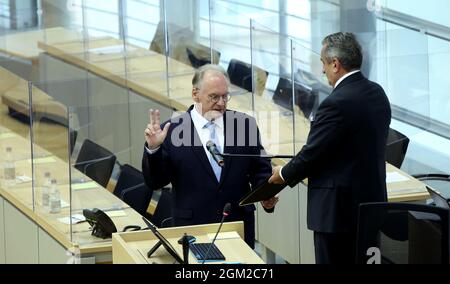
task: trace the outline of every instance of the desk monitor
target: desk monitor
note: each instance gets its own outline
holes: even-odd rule
[[[299,106],[300,109],[306,118],[311,118],[311,116],[314,116],[319,104],[319,97],[318,92],[312,89],[306,87],[296,82],[294,83],[295,91],[295,105]],[[292,81],[284,78],[280,78],[275,92],[273,97],[273,101],[277,104],[291,111],[293,110],[292,95]]]
[[[267,179],[264,183],[259,186],[254,190],[245,195],[240,201],[239,204],[240,206],[244,206],[270,199],[270,198],[274,197],[280,192],[287,186],[286,184],[282,185],[270,184]]]
[[[143,220],[147,225],[152,232],[159,240],[159,241],[164,247],[171,256],[175,258],[175,259],[179,264],[183,264],[184,262],[170,243],[157,229],[156,226],[155,226],[144,217],[142,217]]]

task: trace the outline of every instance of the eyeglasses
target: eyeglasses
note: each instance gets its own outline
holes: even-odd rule
[[[224,96],[218,95],[210,95],[208,96],[210,101],[214,103],[218,103],[221,98],[222,98],[222,100],[226,103],[230,101],[231,99],[231,95],[229,94],[225,95],[222,95]]]

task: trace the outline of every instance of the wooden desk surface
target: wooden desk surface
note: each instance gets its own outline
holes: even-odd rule
[[[165,75],[166,67],[165,62],[166,58],[162,55],[156,54],[149,54],[134,47],[126,55],[120,54],[113,58],[108,54],[110,60],[102,60],[98,57],[93,58],[86,54],[86,43],[73,41],[66,44],[57,44],[39,43],[39,47],[51,55],[88,70],[100,76],[132,90],[143,96],[175,109],[184,111],[192,104],[191,91],[191,83],[193,72],[193,68],[169,58],[169,72],[168,83]],[[254,104],[257,111],[253,111],[253,99],[251,94],[242,93],[233,97],[229,104],[229,108],[252,114],[257,120],[261,132],[263,143],[269,153],[280,154],[296,154],[306,142],[310,127],[309,120],[303,116],[298,108],[295,109],[295,120],[292,113],[274,104],[272,100],[265,96],[254,96]],[[388,185],[389,200],[396,201],[422,200],[429,196],[423,183],[416,180],[397,169],[396,171],[409,177],[412,181]],[[87,45],[95,48],[113,44],[116,45],[124,43],[114,39],[90,39]],[[285,164],[287,160],[273,160],[275,164],[281,165]],[[388,171],[394,168],[388,167]]]
[[[154,263],[163,264],[170,264],[174,263],[174,259],[161,246],[150,259],[146,257],[148,251],[157,243],[158,239],[149,231],[140,231],[142,232],[119,233],[113,235],[113,264],[150,264]],[[215,244],[224,255],[226,259],[224,262],[214,262],[214,264],[233,263],[258,264],[264,264],[263,260],[243,241],[243,222],[236,222],[232,223],[224,223],[220,233],[232,233],[229,239],[220,239],[220,234]],[[182,248],[177,242],[184,233],[196,237],[196,243],[207,243],[212,241],[207,234],[215,234],[218,228],[219,224],[209,224],[196,226],[171,228],[159,230],[164,237],[169,241],[181,258],[183,257]],[[190,252],[189,259],[189,264],[199,264]]]
[[[72,226],[72,236],[70,226],[60,222],[57,218],[69,217],[70,214],[82,214],[82,210],[86,208],[99,208],[105,211],[120,213],[121,216],[111,218],[119,230],[130,224],[145,226],[140,215],[119,199],[101,186],[77,190],[69,188],[69,164],[38,146],[35,146],[35,155],[53,160],[42,165],[34,164],[35,186],[34,193],[30,182],[6,186],[1,175],[0,177],[3,182],[0,188],[0,194],[50,234],[64,246],[70,249],[75,242],[80,245],[81,254],[111,251],[111,240],[105,241],[91,236],[91,230],[86,222],[78,224]],[[13,150],[16,167],[16,175],[32,177],[31,153],[29,140],[16,134],[8,129],[1,126],[0,149],[11,146]],[[60,214],[50,214],[47,209],[43,207],[41,202],[42,178],[45,172],[50,172],[58,181],[58,188],[61,193],[61,200],[67,203],[71,202],[71,207],[63,208]],[[72,168],[71,173],[73,179],[84,178],[90,180],[83,174]],[[3,164],[4,156],[0,160]]]
[[[39,55],[40,51],[37,44],[40,40],[49,43],[65,42],[68,41],[82,38],[81,33],[60,27],[59,27],[42,30],[35,30],[24,32],[14,33],[6,35],[0,37],[0,52],[4,53],[10,56],[17,57],[26,60],[37,62],[37,58]]]

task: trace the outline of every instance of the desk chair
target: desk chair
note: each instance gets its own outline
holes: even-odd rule
[[[255,91],[255,94],[259,95],[263,94],[269,73],[266,71],[254,65],[254,73],[256,85],[253,91],[253,83],[252,68],[251,64],[246,63],[242,61],[236,59],[232,59],[229,64],[227,71],[230,78],[231,83],[244,89],[250,92]]]
[[[144,178],[141,171],[140,171],[128,164],[123,164],[121,168],[120,174],[113,194],[117,196],[131,207],[136,211],[144,217],[146,213],[153,193],[154,192],[145,185]]]
[[[203,45],[193,40],[195,38],[195,34],[188,28],[184,28],[168,22],[166,26],[162,20],[158,25],[157,30],[150,46],[150,50],[166,55],[166,46],[165,33],[169,34],[169,38],[170,40],[168,50],[168,56],[176,60],[196,68],[198,68],[204,65],[212,63],[219,64],[221,53],[216,50],[212,50],[212,59],[211,56],[211,48]]]
[[[450,205],[448,200],[446,198],[436,191],[427,186],[428,187],[426,187],[433,201],[433,205],[443,208],[450,209]]]
[[[299,106],[299,107],[303,114],[306,118],[310,119],[314,118],[317,109],[319,105],[319,96],[316,90],[312,90],[296,82],[294,83],[295,93],[295,105]],[[292,81],[284,78],[280,78],[275,92],[273,97],[273,101],[277,104],[291,111],[293,110]]]
[[[106,188],[112,173],[114,166],[116,162],[116,156],[108,150],[101,146],[86,138],[82,145],[74,167],[82,172],[95,181],[101,185]]]
[[[166,55],[166,34],[168,34],[170,38],[170,42],[169,51],[174,47],[173,43],[179,42],[183,39],[187,39],[190,40],[196,36],[189,28],[184,28],[174,24],[170,23],[166,23],[163,21],[159,21],[154,37],[152,41],[149,49],[156,52],[161,54]]]
[[[151,219],[151,222],[160,228],[173,227],[173,205],[174,203],[173,198],[172,189],[167,188],[163,188],[154,213]]]
[[[379,259],[382,264],[431,263],[449,263],[449,210],[433,206],[405,203],[395,203],[381,202],[379,203],[371,203],[361,204],[359,210],[357,237],[357,249],[356,262],[360,264],[367,263],[374,259],[373,248],[378,248],[380,253]],[[394,226],[406,227],[399,235]]]
[[[385,160],[392,165],[400,169],[405,158],[410,140],[408,137],[399,132],[395,130],[390,128],[388,136],[386,152],[385,156]]]
[[[433,174],[429,173],[431,174],[423,174],[413,175],[413,177],[423,182],[431,187],[436,189],[440,191],[440,195],[444,197],[447,201],[448,202],[450,202],[450,175],[444,174]]]
[[[217,64],[219,62],[221,54],[218,50],[212,50],[212,59],[211,56],[211,48],[205,46],[193,41],[186,41],[188,42],[183,42],[178,45],[175,49],[174,55],[174,59],[178,60],[186,63],[186,56],[188,60],[188,64],[197,69],[204,65],[213,63]]]

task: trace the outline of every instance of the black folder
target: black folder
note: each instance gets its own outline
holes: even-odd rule
[[[270,199],[270,198],[274,197],[286,187],[288,185],[284,184],[282,185],[270,184],[267,179],[266,181],[259,186],[254,190],[245,195],[240,201],[239,204],[240,206],[244,206]]]

